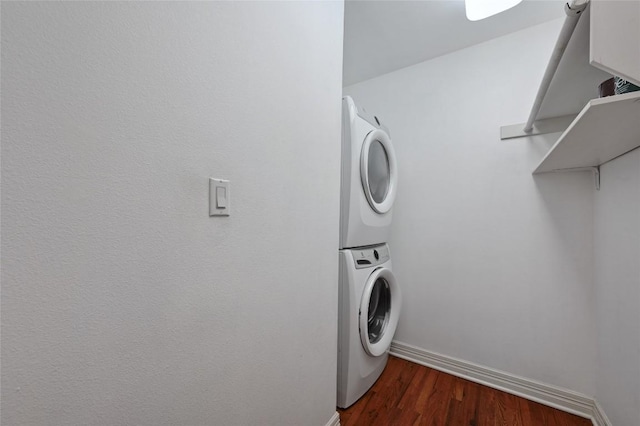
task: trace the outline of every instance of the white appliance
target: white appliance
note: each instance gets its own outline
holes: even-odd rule
[[[387,242],[392,218],[392,209],[397,189],[397,170],[395,154],[388,130],[382,125],[377,117],[369,115],[362,109],[358,109],[349,96],[343,98],[342,121],[342,147],[340,249],[365,246]]]
[[[338,407],[345,408],[357,401],[375,382],[384,370],[388,357],[388,352],[397,324],[401,306],[401,293],[391,269],[391,261],[388,245],[382,245],[353,249],[339,250],[339,308],[337,402]]]

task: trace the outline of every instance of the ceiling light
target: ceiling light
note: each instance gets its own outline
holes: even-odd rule
[[[519,4],[522,0],[465,0],[465,7],[467,19],[471,21],[477,21],[491,16],[507,10]]]

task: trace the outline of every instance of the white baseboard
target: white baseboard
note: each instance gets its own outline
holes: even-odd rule
[[[600,404],[596,401],[594,401],[594,407],[592,420],[595,426],[613,426],[609,420]]]
[[[340,417],[338,412],[336,411],[331,418],[326,424],[326,426],[340,426]]]
[[[484,385],[565,411],[591,420],[595,426],[611,426],[602,409],[593,398],[576,392],[515,375],[455,358],[429,351],[396,341],[393,341],[390,348],[390,354],[447,373]]]

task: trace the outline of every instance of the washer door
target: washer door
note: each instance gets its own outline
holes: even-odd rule
[[[391,270],[384,268],[377,268],[371,275],[366,283],[360,307],[359,320],[360,337],[364,349],[370,356],[379,356],[384,354],[389,348],[395,332],[397,325],[401,303],[401,294],[395,278]]]
[[[392,208],[396,193],[397,178],[395,153],[389,137],[386,132],[380,129],[375,129],[367,134],[363,143],[361,154],[361,163],[360,167],[362,184],[366,197],[372,209],[376,212],[382,214],[386,213]]]

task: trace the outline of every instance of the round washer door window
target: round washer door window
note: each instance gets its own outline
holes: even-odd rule
[[[401,294],[394,276],[390,270],[385,268],[377,268],[370,276],[365,286],[360,308],[360,336],[363,347],[370,356],[379,356],[384,354],[389,348],[395,332],[397,325],[401,303]]]
[[[378,213],[382,214],[386,213],[392,208],[395,197],[396,189],[396,163],[395,154],[389,137],[386,132],[380,129],[376,129],[368,133],[363,143],[360,168],[362,184],[365,195],[372,209]]]

